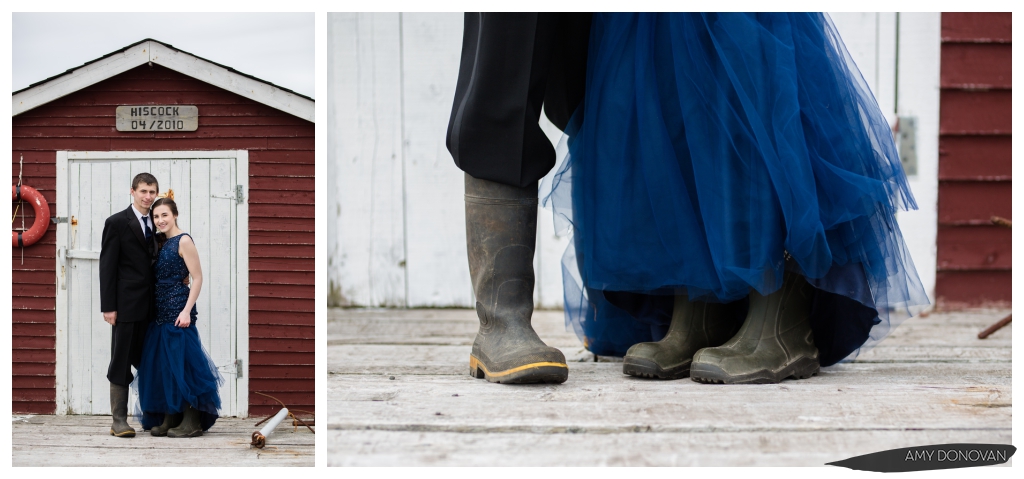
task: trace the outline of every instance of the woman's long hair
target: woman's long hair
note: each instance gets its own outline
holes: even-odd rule
[[[153,212],[157,206],[165,205],[169,207],[173,216],[175,217],[175,224],[178,216],[178,210],[174,198],[174,193],[172,189],[168,189],[166,193],[155,201],[150,208],[150,216],[152,217]],[[166,233],[160,232],[155,235],[159,251],[167,240]]]

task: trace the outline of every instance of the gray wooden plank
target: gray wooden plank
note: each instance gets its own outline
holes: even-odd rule
[[[713,432],[688,434],[648,433],[583,434],[471,433],[365,431],[353,435],[352,431],[327,430],[328,466],[369,466],[391,464],[410,466],[456,465],[463,466],[821,466],[829,462],[887,449],[917,445],[961,442],[1007,444],[1011,442],[1010,430],[966,430],[816,432],[793,432],[785,434],[770,432],[751,432],[733,433]]]
[[[44,416],[14,416],[12,422],[13,466],[37,465],[58,466],[212,466],[314,466],[314,435],[307,430],[281,425],[268,437],[266,448],[261,449],[250,448],[249,444],[257,419],[222,418],[202,437],[178,440],[141,433],[134,438],[116,438],[108,434],[110,416]],[[204,461],[183,460],[177,452],[184,450],[205,450]],[[137,421],[130,419],[130,423],[139,430]]]

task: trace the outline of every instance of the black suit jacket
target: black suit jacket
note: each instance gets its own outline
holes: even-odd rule
[[[153,267],[157,250],[155,235],[147,242],[141,226],[131,207],[109,217],[104,224],[99,266],[101,312],[117,311],[117,322],[134,322],[147,321],[155,316],[155,279]]]

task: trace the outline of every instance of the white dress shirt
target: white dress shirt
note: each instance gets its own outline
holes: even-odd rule
[[[136,209],[133,202],[132,207],[132,211],[134,212],[140,223],[143,232],[144,234],[147,226],[147,224],[144,218],[148,218],[151,223],[152,219],[147,216],[141,213]],[[150,227],[155,235],[155,230],[153,226]]]

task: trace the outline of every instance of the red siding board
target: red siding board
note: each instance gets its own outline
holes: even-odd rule
[[[315,367],[311,365],[293,366],[289,365],[283,366],[261,366],[258,371],[259,376],[255,376],[257,372],[253,372],[252,378],[268,379],[273,378],[300,379],[314,379],[315,375]]]
[[[1005,12],[984,13],[944,12],[941,16],[941,36],[943,42],[1010,42],[1012,37],[1012,20],[1011,13]]]
[[[1011,136],[958,136],[942,135],[939,141],[940,156],[939,167],[939,180],[1010,180],[1012,172],[1012,165],[1011,161],[1012,145]]]
[[[29,336],[22,336],[12,335],[12,350],[40,350],[53,349],[55,346],[55,336],[41,336],[37,337]]]
[[[310,164],[314,164],[314,152],[305,150],[268,150],[254,152],[250,154],[250,163],[289,163]]]
[[[55,337],[55,325],[42,323],[28,323],[12,322],[12,337],[24,336],[45,337]]]
[[[18,376],[53,376],[55,373],[55,365],[51,363],[16,363],[18,362],[12,364],[13,370],[16,371]]]
[[[1010,90],[970,91],[945,89],[940,92],[940,134],[1011,134],[1011,114],[1012,96]]]
[[[939,270],[1007,270],[1011,269],[1012,237],[1010,229],[994,225],[992,226],[940,226],[937,243],[937,266]]]
[[[307,326],[311,326],[315,325],[315,316],[313,312],[292,312],[285,315],[275,311],[250,311],[250,327],[263,324],[268,325],[277,325],[286,326],[290,325]]]
[[[297,235],[292,232],[282,231],[252,231],[249,236],[249,245],[291,244],[298,245],[298,244],[311,245],[315,244],[313,235]]]
[[[273,395],[278,392],[293,392],[300,389],[310,379],[304,378],[293,379],[289,378],[250,378],[250,389]]]
[[[307,272],[285,271],[278,272],[274,271],[250,271],[250,284],[254,286],[258,284],[293,284],[311,286],[315,286],[315,277],[313,272]]]
[[[250,257],[273,258],[304,258],[311,259],[315,258],[314,251],[315,245],[303,245],[295,244],[291,245],[269,244],[258,244],[254,245],[250,244]]]
[[[136,68],[16,116],[12,120],[12,176],[15,180],[22,160],[24,183],[39,189],[50,204],[52,214],[56,213],[56,150],[248,150],[250,162],[250,305],[250,336],[257,347],[270,349],[250,353],[250,377],[288,385],[290,393],[280,395],[291,406],[313,409],[314,316],[313,311],[314,178],[314,124],[157,65]],[[16,347],[12,348],[13,410],[20,413],[51,413],[55,410],[54,361],[56,273],[55,268],[55,228],[52,224],[39,244],[12,252],[13,266],[12,317]],[[113,125],[116,104],[188,104],[200,107],[198,131],[158,134],[118,132]],[[257,395],[250,393],[250,412],[255,415],[277,411]]]
[[[999,182],[939,182],[938,219],[940,225],[967,224],[974,224],[985,225],[990,224],[991,215],[1012,219],[1011,203],[1012,197],[1012,189],[1011,182],[1003,181]]]
[[[268,351],[250,351],[250,360],[253,364],[249,370],[259,370],[258,364],[275,365],[314,365],[314,353],[310,352],[290,352]]]
[[[313,338],[315,333],[314,326],[288,325],[264,324],[254,324],[250,326],[249,338],[263,338],[272,339],[277,338],[300,339]]]
[[[314,288],[306,285],[261,284],[250,284],[250,294],[253,296],[262,297],[285,298],[293,298],[314,299]]]
[[[51,401],[38,402],[22,401],[12,401],[12,410],[17,413],[30,414],[55,414],[55,402]]]
[[[958,43],[944,45],[941,49],[941,66],[940,83],[942,88],[1003,88],[1008,89],[1012,86],[1011,81],[1012,68],[1011,61],[1012,48],[1010,44]]]
[[[936,294],[940,302],[962,303],[968,305],[980,305],[990,302],[1008,302],[1012,300],[1012,290],[1011,285],[1012,273],[1008,271],[938,271],[936,281]]]

